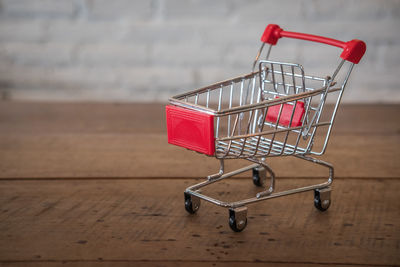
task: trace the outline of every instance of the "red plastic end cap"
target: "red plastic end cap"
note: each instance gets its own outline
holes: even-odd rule
[[[358,64],[361,59],[363,56],[366,50],[366,45],[363,41],[355,39],[345,43],[344,49],[340,56],[343,59],[349,61],[353,63]]]
[[[168,137],[168,143],[183,147],[208,155],[214,155],[215,149],[214,126],[214,116],[196,111],[191,110],[175,106],[169,105],[166,108],[166,113]]]
[[[275,46],[279,38],[281,38],[281,37],[280,33],[283,31],[278,25],[274,24],[269,24],[266,28],[261,38],[261,41],[265,43],[268,43]]]

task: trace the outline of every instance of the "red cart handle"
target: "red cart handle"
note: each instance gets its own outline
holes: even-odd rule
[[[328,44],[329,45],[338,47],[344,49],[340,56],[343,59],[349,61],[353,63],[358,64],[364,54],[366,50],[366,45],[363,41],[355,39],[345,42],[325,37],[301,33],[285,31],[275,24],[269,24],[266,28],[261,38],[262,42],[271,44],[275,46],[279,38],[283,37],[299,39]]]

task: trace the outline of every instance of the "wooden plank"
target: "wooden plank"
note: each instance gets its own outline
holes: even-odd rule
[[[344,104],[339,107],[336,118],[333,132],[338,134],[345,133],[355,133],[367,135],[374,134],[400,134],[400,117],[397,115],[400,114],[400,105],[395,105],[363,104]],[[328,109],[333,107],[328,107]]]
[[[75,266],[81,263],[94,263],[98,261],[128,263],[149,261],[155,263],[165,261],[185,263],[189,262],[224,263],[283,263],[324,264],[395,265],[400,263],[400,218],[398,212],[400,208],[400,179],[338,179],[334,184],[331,207],[325,214],[314,209],[312,193],[305,193],[258,203],[249,207],[247,228],[241,233],[232,233],[227,224],[227,210],[204,202],[196,215],[187,215],[183,208],[183,189],[199,180],[183,179],[170,180],[160,179],[104,180],[0,181],[0,262],[6,264],[14,262],[53,263],[70,263]],[[237,199],[255,194],[257,190],[249,180],[240,179],[221,182],[204,191],[214,196],[227,200]],[[280,179],[277,184],[279,189],[303,185],[312,181],[308,179]]]
[[[164,104],[141,104],[137,103],[115,104],[93,103],[59,103],[11,102],[1,101],[0,106],[0,132],[12,134],[19,133],[31,134],[66,133],[161,133],[166,132]],[[334,127],[334,133],[338,134],[342,133],[379,134],[400,133],[400,105],[356,105],[340,105]],[[327,105],[326,109],[331,110],[332,106]]]
[[[0,178],[102,177],[187,177],[198,177],[207,175],[216,169],[215,161],[187,151],[167,145],[165,137],[165,127],[163,105],[157,104],[122,104],[118,105],[104,104],[61,104],[25,103],[3,102],[0,106],[0,128],[1,132],[0,149]],[[394,117],[400,106],[368,106],[346,105],[339,112],[332,140],[325,158],[338,166],[337,176],[364,177],[373,177],[377,176],[392,177],[399,176],[399,140],[398,136],[399,118]],[[312,171],[301,162],[294,160],[271,159],[271,164],[277,166],[280,176],[307,176],[311,174],[318,176],[325,175],[322,171]],[[197,168],[197,163],[201,163],[202,168]],[[152,168],[157,161],[157,168]],[[300,172],[306,168],[305,173]]]
[[[63,134],[102,133],[158,133],[166,131],[165,116],[165,105],[159,104],[145,104],[141,103],[127,104],[78,103],[55,103],[15,102],[3,102],[0,102],[0,132],[3,134],[52,134],[59,133]]]
[[[219,162],[214,158],[206,156],[168,144],[164,134],[30,134],[0,135],[0,178],[36,178],[117,177],[203,177],[217,171]],[[334,134],[329,145],[326,153],[321,159],[331,162],[336,168],[336,177],[400,177],[400,152],[399,148],[400,140],[400,135],[373,136],[369,135],[345,134],[340,135]],[[268,159],[277,176],[284,177],[319,177],[328,175],[325,169],[292,157]],[[227,170],[232,169],[249,163],[243,160],[229,160],[227,164]]]
[[[140,104],[34,103],[0,102],[0,178],[109,177],[201,177],[217,171],[217,160],[167,144],[165,133],[164,104]],[[400,177],[399,126],[399,118],[400,105],[344,105],[339,111],[334,131],[327,152],[322,158],[336,165],[336,175],[340,177]],[[314,166],[292,158],[274,158],[269,161],[279,176],[287,177],[300,176],[325,176],[324,170],[315,170]],[[229,161],[226,166],[242,166],[247,163],[240,161]]]

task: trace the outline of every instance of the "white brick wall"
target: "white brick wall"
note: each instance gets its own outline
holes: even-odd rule
[[[253,0],[141,0],[0,0],[0,99],[32,100],[105,101],[156,101],[165,102],[170,95],[189,90],[248,72],[259,45],[260,37],[267,23],[275,23],[288,30],[324,35],[346,41],[355,38],[363,40],[367,43],[367,53],[354,72],[344,98],[345,102],[371,102],[400,103],[400,87],[397,82],[400,69],[400,0],[314,0],[275,0],[271,1]],[[307,73],[331,74],[340,53],[338,49],[315,45],[309,46],[303,41],[282,40],[271,55],[273,59],[294,61],[303,64]]]

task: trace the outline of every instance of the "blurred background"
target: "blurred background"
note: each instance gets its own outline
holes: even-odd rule
[[[367,51],[363,59],[354,71],[344,97],[344,103],[400,103],[400,91],[397,83],[400,70],[400,0],[373,1],[369,0],[323,0],[319,1],[301,0],[297,1],[279,0],[274,1],[240,0],[142,0],[0,0],[0,96],[2,100],[43,101],[83,101],[166,102],[169,96],[235,76],[250,72],[252,63],[260,44],[260,38],[266,25],[270,23],[278,24],[285,30],[303,32],[326,36],[346,41],[357,38],[366,41]],[[271,59],[288,61],[303,64],[307,74],[328,75],[332,73],[339,59],[340,49],[317,45],[308,45],[303,41],[279,40],[276,51],[272,50]]]

